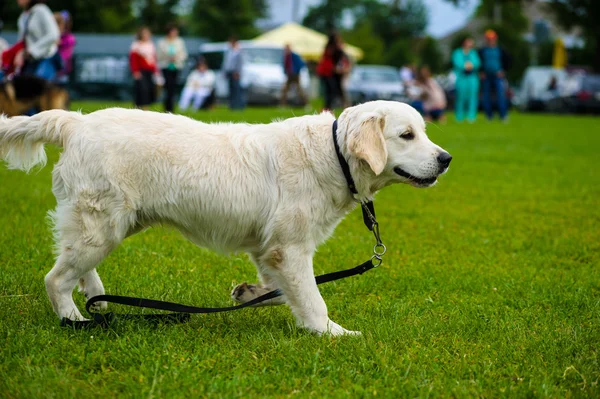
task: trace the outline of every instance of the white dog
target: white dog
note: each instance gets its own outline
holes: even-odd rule
[[[348,108],[339,116],[337,134],[340,151],[347,160],[358,191],[356,198],[351,194],[336,155],[332,135],[333,114],[328,113],[299,117],[264,125],[232,124],[206,124],[182,116],[115,108],[98,111],[87,115],[59,110],[46,111],[32,117],[0,118],[0,155],[10,167],[27,170],[46,161],[44,142],[62,146],[64,150],[53,171],[53,190],[58,206],[52,213],[57,251],[56,263],[44,280],[54,311],[61,317],[84,320],[71,296],[76,284],[89,297],[105,293],[96,269],[97,265],[127,237],[157,223],[172,224],[195,244],[223,251],[247,251],[256,265],[261,283],[254,285],[241,284],[231,293],[238,302],[245,302],[276,288],[280,288],[299,325],[315,332],[336,335],[351,333],[329,319],[326,305],[315,283],[312,261],[316,247],[326,239],[345,215],[355,207],[358,200],[370,200],[379,189],[394,183],[408,183],[420,188],[435,184],[437,177],[448,169],[451,156],[427,138],[423,118],[411,107],[403,103],[376,101]]]

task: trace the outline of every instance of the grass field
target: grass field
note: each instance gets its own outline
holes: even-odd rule
[[[450,172],[431,190],[419,190],[406,186],[390,187],[379,194],[376,202],[382,235],[389,249],[382,267],[363,276],[321,286],[332,318],[346,328],[363,331],[362,337],[317,337],[298,329],[286,307],[251,309],[219,315],[197,315],[187,324],[153,327],[146,324],[122,323],[109,330],[76,331],[60,327],[46,296],[43,279],[53,264],[52,243],[44,215],[56,204],[51,192],[51,166],[29,176],[0,166],[0,397],[19,398],[54,397],[316,397],[600,397],[600,175],[598,165],[600,142],[600,118],[513,114],[509,125],[481,121],[472,125],[429,126],[429,136],[455,156]],[[157,227],[127,240],[98,268],[108,293],[141,296],[207,306],[228,306],[230,289],[239,282],[255,280],[255,270],[245,255],[221,256],[189,244],[175,231]],[[315,260],[316,274],[353,266],[369,257],[373,238],[363,227],[358,209],[339,225],[334,236],[320,248]],[[212,113],[194,114],[197,119],[262,121],[293,115],[291,110],[251,109],[239,114],[219,109]],[[75,103],[86,112],[102,106],[94,103]],[[57,159],[58,149],[49,149],[50,165]],[[83,310],[84,297],[76,292],[76,301]],[[111,310],[129,312],[133,310],[112,306]]]

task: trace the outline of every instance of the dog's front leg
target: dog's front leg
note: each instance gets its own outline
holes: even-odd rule
[[[276,281],[278,286],[286,296],[286,301],[296,318],[298,325],[320,334],[342,335],[347,334],[357,335],[361,333],[347,330],[329,319],[326,305],[318,289],[314,275],[312,261],[314,250],[305,248],[301,246],[273,247],[262,256],[261,263],[268,268],[265,272]]]

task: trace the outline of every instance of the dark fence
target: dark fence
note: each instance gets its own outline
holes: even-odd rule
[[[73,70],[70,76],[69,85],[70,94],[73,99],[101,99],[130,101],[133,97],[133,79],[130,71],[128,54],[131,44],[134,39],[133,35],[113,34],[91,34],[75,33],[77,43],[75,49],[73,63]],[[179,76],[178,82],[179,90],[183,87],[186,78],[193,67],[201,44],[206,42],[205,38],[185,37],[184,40],[190,56]],[[17,41],[17,32],[4,32],[0,35],[12,45]],[[160,38],[155,38],[156,43]]]

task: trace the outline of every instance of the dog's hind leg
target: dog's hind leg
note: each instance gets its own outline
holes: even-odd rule
[[[256,284],[249,284],[246,282],[239,284],[232,290],[231,297],[235,302],[242,303],[246,303],[267,293],[276,289],[277,289],[276,284],[269,274],[264,272],[265,266],[261,264],[258,254],[250,254],[251,259],[257,268],[260,282]],[[281,296],[260,303],[253,306],[275,306],[285,304],[285,296]]]
[[[88,295],[95,295],[103,292],[103,288],[95,268],[123,238],[125,233],[116,230],[115,223],[110,222],[114,219],[103,209],[102,204],[92,201],[84,195],[73,204],[61,201],[52,216],[55,222],[55,236],[58,248],[58,257],[54,268],[46,275],[45,282],[48,295],[55,311],[60,318],[64,317],[76,320],[83,319],[73,300],[72,291],[79,281]],[[126,214],[120,219],[127,219]]]

